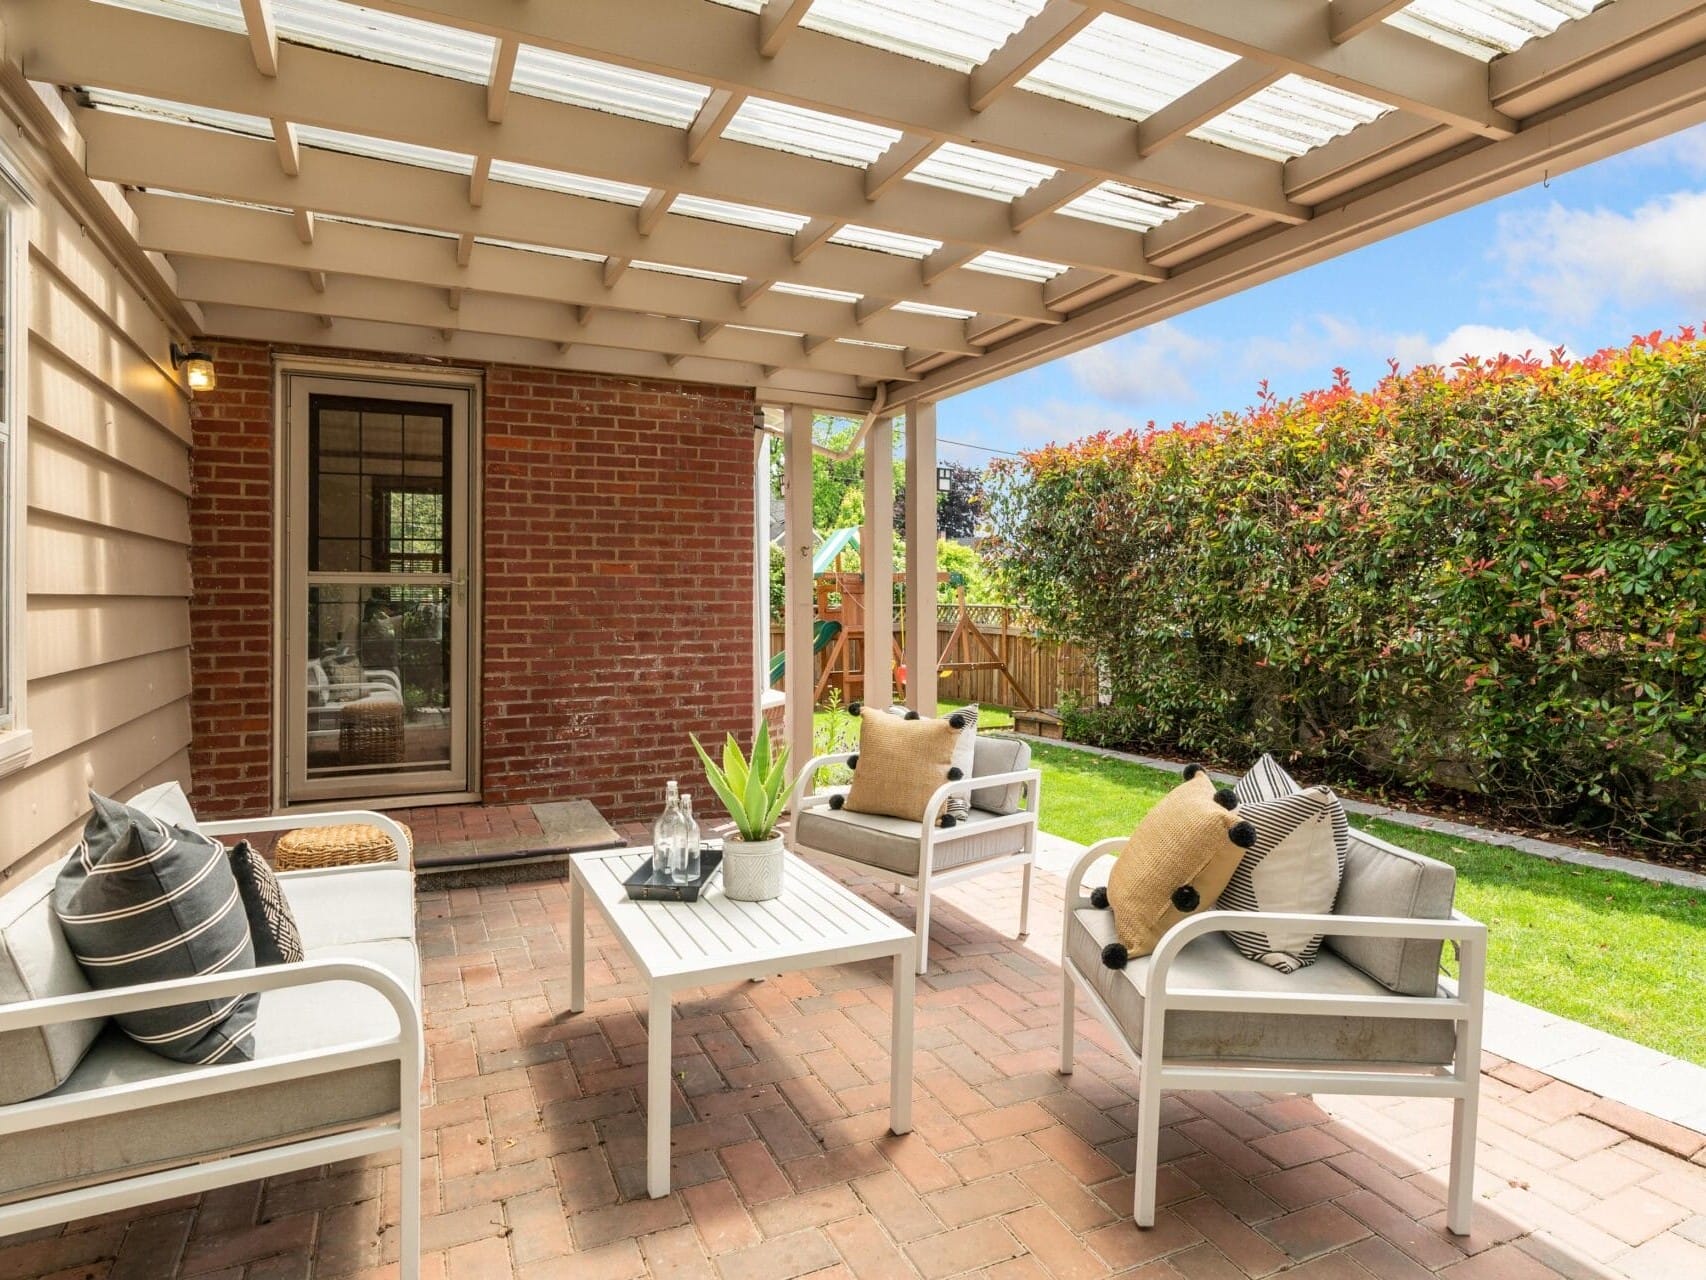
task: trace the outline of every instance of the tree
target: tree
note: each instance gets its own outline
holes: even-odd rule
[[[984,508],[983,474],[972,467],[959,463],[949,462],[940,465],[949,472],[949,489],[944,493],[939,491],[937,505],[937,532],[942,537],[952,539],[971,538]],[[899,530],[905,531],[905,507],[906,495],[904,481],[897,476],[895,511],[895,526]],[[931,484],[937,483],[935,477],[930,477]]]

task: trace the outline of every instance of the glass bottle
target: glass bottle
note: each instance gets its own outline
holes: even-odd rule
[[[680,816],[682,820],[683,836],[681,843],[673,853],[670,869],[671,878],[674,883],[683,884],[695,882],[699,877],[701,865],[701,831],[693,816],[691,797],[688,793],[680,796]]]
[[[652,826],[652,869],[654,879],[666,881],[670,879],[674,850],[685,841],[686,829],[682,819],[677,780],[671,780],[666,783],[666,797],[664,809]]]

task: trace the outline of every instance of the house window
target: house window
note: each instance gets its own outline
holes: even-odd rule
[[[21,188],[10,175],[16,171],[0,153],[0,774],[22,766],[29,758],[31,742],[25,711],[23,542],[25,522],[26,444],[22,387],[27,331],[23,307],[28,226],[25,220],[29,205]]]

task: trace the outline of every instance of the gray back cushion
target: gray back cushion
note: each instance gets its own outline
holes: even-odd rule
[[[1012,772],[1027,769],[1030,763],[1030,748],[1028,743],[1015,739],[979,735],[976,740],[972,774],[974,778]],[[997,814],[1006,815],[1019,812],[1024,805],[1025,789],[1023,784],[1014,783],[1002,786],[977,789],[971,793],[972,806]]]
[[[10,889],[0,899],[0,1004],[84,993],[91,987],[75,960],[52,908],[52,894],[59,867],[53,863]],[[98,1018],[0,1034],[0,1105],[18,1102],[49,1092],[65,1081],[95,1040],[107,1020]]]
[[[59,871],[52,904],[75,958],[93,987],[107,989],[255,967],[255,951],[240,890],[222,844],[196,832],[185,830],[93,793],[93,810],[82,841]],[[203,1064],[249,1060],[253,1052],[253,1027],[260,997],[248,994],[117,1015],[114,1021],[139,1044],[176,1061]]]
[[[1333,912],[1348,916],[1381,916],[1423,919],[1449,919],[1452,913],[1456,870],[1448,864],[1405,850],[1352,829],[1345,870]],[[1423,996],[1436,995],[1443,943],[1439,940],[1357,937],[1329,935],[1325,945],[1394,993]]]

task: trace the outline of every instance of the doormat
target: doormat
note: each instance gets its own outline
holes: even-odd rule
[[[413,855],[416,871],[436,888],[464,887],[565,875],[569,858],[577,852],[624,847],[627,843],[588,800],[570,800],[509,807],[494,812],[472,805],[457,826],[420,840]]]

